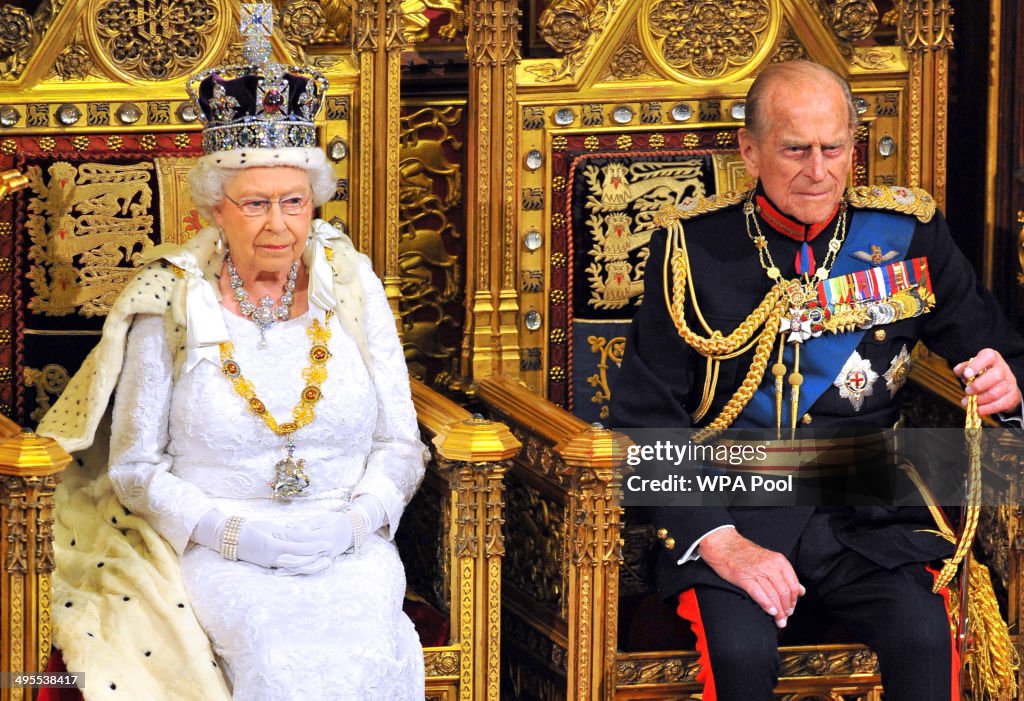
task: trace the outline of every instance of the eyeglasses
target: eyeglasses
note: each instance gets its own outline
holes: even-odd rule
[[[283,215],[297,215],[302,214],[310,200],[310,196],[294,196],[282,198],[278,200],[260,199],[247,199],[240,201],[235,200],[225,193],[224,197],[236,206],[244,216],[253,218],[267,215],[273,204],[277,204]]]

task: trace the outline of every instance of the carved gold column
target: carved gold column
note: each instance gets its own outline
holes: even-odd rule
[[[402,29],[401,0],[358,0],[353,48],[358,58],[360,70],[360,86],[358,112],[358,212],[355,233],[356,245],[373,259],[376,270],[380,273],[388,299],[397,320],[400,293],[398,268],[399,200],[399,157],[401,53],[406,44]]]
[[[3,564],[0,615],[0,671],[37,673],[43,670],[50,654],[51,636],[51,574],[54,568],[53,535],[53,497],[58,475],[72,459],[52,439],[25,432],[7,418],[0,415],[0,560]],[[1,701],[29,701],[33,696],[30,688],[0,690]]]
[[[555,449],[567,466],[566,476],[569,480],[569,500],[565,521],[570,531],[567,540],[569,550],[568,605],[568,626],[567,698],[576,701],[610,699],[614,697],[617,639],[619,567],[622,563],[621,542],[621,465],[628,439],[606,429],[592,427],[556,445]]]
[[[468,159],[467,220],[468,315],[463,345],[462,366],[472,378],[480,378],[492,374],[518,375],[520,361],[518,335],[519,302],[516,287],[516,230],[518,218],[515,153],[516,116],[515,103],[515,67],[519,59],[519,11],[517,3],[504,0],[480,0],[470,4],[467,43],[470,65],[470,131],[472,148]]]
[[[952,11],[949,0],[904,0],[900,6],[900,41],[908,50],[910,76],[905,140],[908,145],[907,170],[907,184],[924,188],[932,193],[941,208],[945,206],[949,53],[953,46],[951,17]]]
[[[504,505],[504,476],[511,460],[519,451],[521,444],[503,424],[478,418],[470,418],[452,425],[435,437],[440,467],[448,476],[452,500],[449,550],[454,553],[451,584],[451,605],[462,653],[459,686],[459,701],[498,701],[500,689],[501,581],[501,563],[505,548],[502,532]]]

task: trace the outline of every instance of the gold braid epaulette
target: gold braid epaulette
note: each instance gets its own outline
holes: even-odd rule
[[[848,188],[846,192],[846,199],[850,206],[862,209],[890,210],[913,216],[923,223],[928,223],[934,216],[937,205],[933,197],[923,189],[894,186],[873,185]]]
[[[739,204],[745,200],[749,193],[732,191],[693,199],[688,197],[681,205],[663,205],[656,214],[654,220],[655,225],[662,227],[667,227],[676,221],[688,220],[698,216]]]

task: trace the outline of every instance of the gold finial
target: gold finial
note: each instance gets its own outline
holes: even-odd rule
[[[6,196],[27,186],[29,183],[28,177],[24,175],[16,169],[0,172],[0,200],[3,200]]]

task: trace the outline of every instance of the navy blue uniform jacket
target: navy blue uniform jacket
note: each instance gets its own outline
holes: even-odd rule
[[[927,257],[937,304],[931,313],[883,326],[884,336],[868,330],[856,350],[881,376],[904,346],[911,351],[918,340],[953,364],[967,359],[986,346],[1001,351],[1019,380],[1024,377],[1024,342],[998,308],[991,294],[979,284],[971,266],[953,242],[942,214],[937,211],[927,223],[916,221],[906,258]],[[646,268],[644,300],[629,329],[621,371],[613,388],[608,426],[615,429],[689,427],[703,388],[706,360],[686,345],[676,330],[666,306],[662,276],[667,233],[661,231],[652,235]],[[683,222],[697,300],[708,326],[728,334],[754,309],[772,286],[746,230],[741,203]],[[666,529],[675,541],[674,549],[661,548],[657,570],[658,588],[667,598],[697,583],[725,585],[703,561],[675,564],[694,541],[715,527],[732,523],[742,535],[767,548],[791,556],[814,507],[653,507],[648,515],[657,527]],[[936,536],[914,531],[936,527],[924,508],[851,507],[836,535],[844,544],[886,568],[948,556],[950,544]],[[900,392],[891,397],[881,377],[859,411],[831,385],[809,410],[813,428],[888,428],[899,419]],[[722,363],[713,403],[703,422],[716,417],[742,381],[751,363],[752,352]],[[757,213],[774,261],[786,278],[795,278],[795,260],[802,243],[776,230]],[[816,261],[823,262],[836,225],[835,221],[810,240]],[[687,297],[689,327],[700,329]],[[855,220],[859,210],[851,207],[845,215]],[[774,381],[769,370],[764,381]]]

